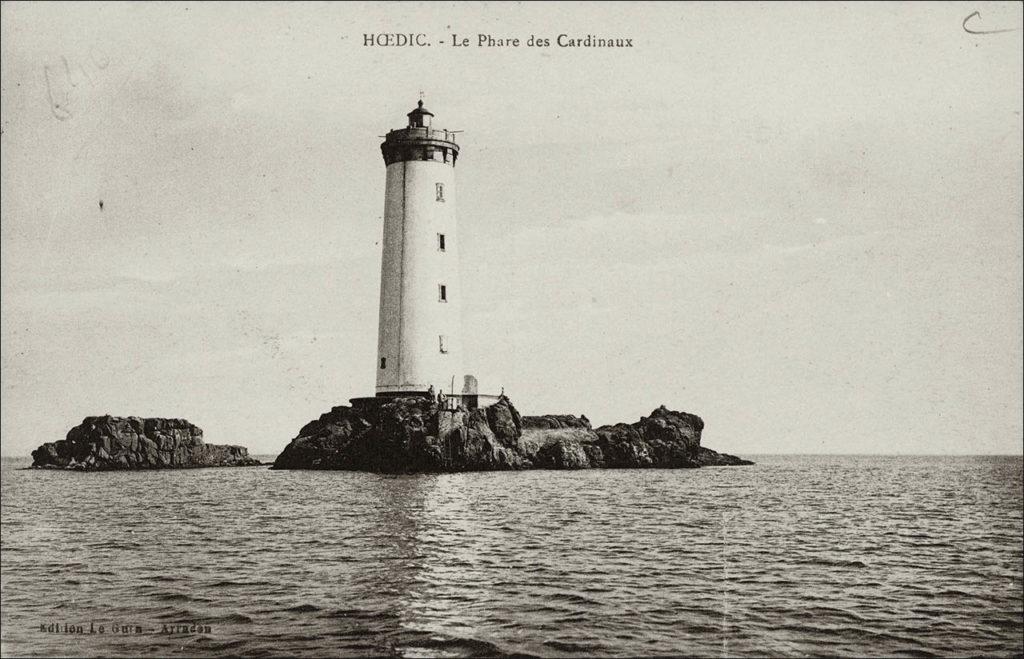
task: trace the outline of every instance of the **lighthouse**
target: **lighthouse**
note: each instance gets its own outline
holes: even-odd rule
[[[376,397],[423,395],[433,391],[475,398],[475,389],[471,391],[473,379],[464,377],[461,344],[461,288],[459,280],[458,257],[459,243],[456,221],[455,168],[459,151],[452,132],[432,127],[433,114],[420,102],[408,115],[408,126],[389,131],[380,147],[386,167],[376,386]]]

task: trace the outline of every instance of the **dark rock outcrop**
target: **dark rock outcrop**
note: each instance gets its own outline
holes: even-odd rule
[[[697,460],[700,466],[704,467],[709,466],[730,466],[753,465],[752,461],[746,460],[733,455],[717,452],[707,448],[701,447],[699,451]]]
[[[260,461],[249,457],[247,449],[240,446],[210,445],[203,442],[201,429],[183,419],[121,417],[105,416],[85,418],[81,424],[71,429],[64,440],[44,444],[32,452],[33,467],[75,469],[88,471],[259,465]]]
[[[529,467],[516,449],[521,430],[519,413],[506,400],[486,409],[466,410],[440,410],[433,400],[421,397],[367,400],[352,407],[339,406],[304,427],[274,462],[274,469],[339,469],[384,472],[436,472],[514,469]]]
[[[560,415],[522,416],[504,395],[496,404],[483,409],[440,409],[434,400],[424,397],[355,399],[352,406],[339,406],[304,427],[273,463],[275,469],[361,470],[386,473],[479,471],[483,470],[678,467],[744,464],[752,463],[699,446],[703,421],[695,415],[671,411],[662,406],[636,423],[593,428],[585,416]]]

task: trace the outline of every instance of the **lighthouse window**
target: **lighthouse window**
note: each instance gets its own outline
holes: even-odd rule
[[[446,335],[439,335],[439,349],[441,353],[447,353],[448,351],[447,343],[447,339]]]
[[[439,301],[443,302],[447,302],[447,289],[445,284],[439,284]]]
[[[436,201],[441,202],[445,202],[444,195],[444,184],[439,182],[436,185]]]
[[[386,358],[382,357],[380,360],[380,369],[385,369],[386,367]]]
[[[445,234],[440,233],[437,234],[438,240],[438,247],[439,251],[446,251],[446,247]]]

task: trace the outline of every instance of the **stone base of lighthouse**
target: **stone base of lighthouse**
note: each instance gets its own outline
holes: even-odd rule
[[[460,407],[469,410],[488,407],[496,403],[502,398],[502,394],[491,394],[465,393],[452,395],[444,394],[443,401],[438,401],[438,394],[427,391],[408,391],[406,392],[382,392],[373,397],[361,397],[349,399],[353,405],[368,404],[372,401],[376,402],[402,398],[417,398],[428,399],[442,403],[445,408],[454,409]]]

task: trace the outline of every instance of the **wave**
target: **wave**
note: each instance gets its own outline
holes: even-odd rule
[[[968,460],[873,462],[839,457],[823,473],[818,462],[793,457],[780,467],[746,470],[487,474],[389,480],[358,474],[304,474],[299,481],[270,470],[238,470],[225,480],[208,471],[176,474],[172,492],[141,478],[71,479],[32,471],[4,472],[1,630],[4,655],[138,655],[141,640],[117,636],[68,638],[37,633],[41,622],[200,623],[214,627],[210,636],[143,639],[148,652],[205,656],[328,655],[684,655],[713,656],[808,655],[1023,655],[1020,459],[996,470],[990,462]],[[116,509],[128,499],[134,511],[161,511],[134,523],[128,534]],[[218,506],[187,505],[187,521],[179,504],[195,492]],[[967,490],[950,490],[949,483],[969,483]]]

